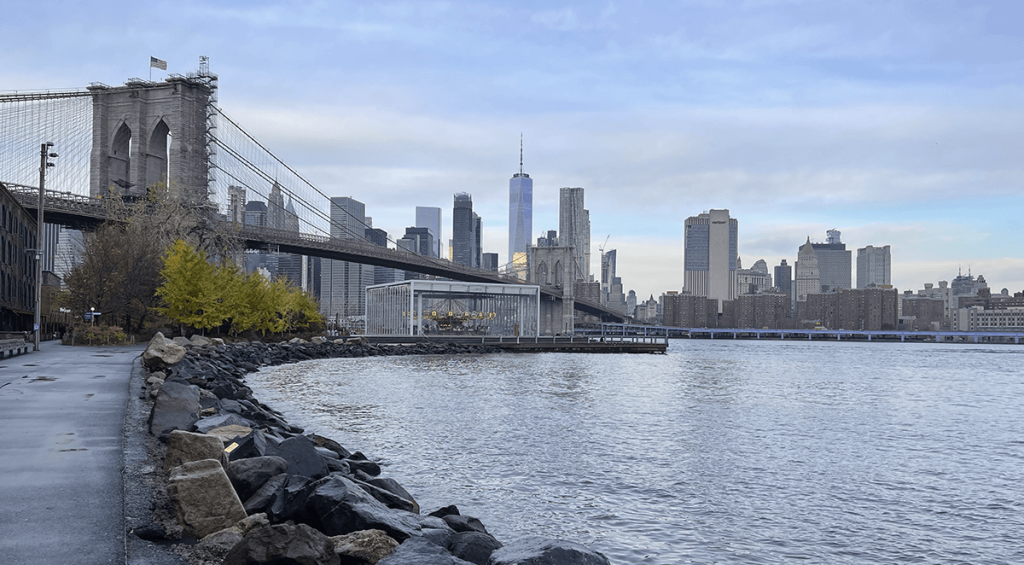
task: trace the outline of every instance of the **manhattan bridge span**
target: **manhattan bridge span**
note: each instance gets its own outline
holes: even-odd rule
[[[251,250],[272,251],[393,268],[460,281],[494,284],[520,284],[515,276],[461,265],[397,248],[392,239],[386,247],[365,239],[363,225],[347,226],[331,219],[329,197],[273,153],[228,116],[217,104],[217,78],[203,62],[199,71],[184,75],[172,74],[162,82],[131,79],[117,88],[95,82],[85,89],[0,93],[0,181],[29,212],[37,213],[39,194],[39,147],[42,142],[53,142],[57,165],[47,171],[44,195],[44,222],[87,231],[107,219],[101,197],[145,198],[148,188],[161,181],[186,202],[217,207],[224,233],[233,233]],[[594,301],[575,297],[571,283],[564,288],[542,284],[542,308],[551,310],[550,319],[571,319],[573,311],[588,313],[606,322],[624,322],[623,316]],[[288,201],[287,210],[281,204],[279,213],[287,216],[267,227],[244,223],[244,201],[279,202]]]

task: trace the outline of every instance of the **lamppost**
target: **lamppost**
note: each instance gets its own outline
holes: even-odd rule
[[[53,147],[54,143],[49,141],[41,144],[40,154],[39,185],[39,191],[37,213],[36,260],[36,276],[34,330],[34,351],[39,351],[40,345],[41,317],[41,300],[44,218],[44,194],[46,170],[55,165],[48,161],[48,157],[58,158],[57,152],[50,152],[49,148]]]
[[[94,327],[95,315],[95,307],[90,307],[91,313],[90,317],[91,323],[91,327]]]

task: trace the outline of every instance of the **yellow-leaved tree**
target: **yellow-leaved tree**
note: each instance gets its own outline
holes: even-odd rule
[[[157,310],[181,325],[199,329],[207,329],[220,325],[224,319],[217,320],[218,313],[215,305],[217,301],[216,268],[207,261],[204,251],[197,252],[192,246],[179,239],[165,252],[164,265],[160,272],[163,282],[156,292],[165,304]]]

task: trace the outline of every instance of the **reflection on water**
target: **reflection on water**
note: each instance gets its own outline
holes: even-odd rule
[[[1003,563],[1024,562],[1020,542],[1024,443],[1019,401],[1024,392],[1019,365],[1024,348],[933,344],[882,344],[699,340],[673,342],[667,356],[561,354],[405,357],[317,361],[268,369],[248,378],[258,397],[297,423],[383,461],[386,474],[399,480],[427,510],[451,503],[478,517],[501,539],[538,534],[580,541],[599,549],[617,563],[787,563],[797,559],[817,563]]]

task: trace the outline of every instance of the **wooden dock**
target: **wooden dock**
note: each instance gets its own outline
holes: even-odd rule
[[[609,337],[580,336],[495,337],[479,336],[365,336],[368,341],[375,344],[454,343],[469,345],[485,345],[499,348],[503,351],[521,353],[551,352],[586,353],[651,353],[664,354],[668,346],[668,339],[662,336],[647,337],[643,336]]]

